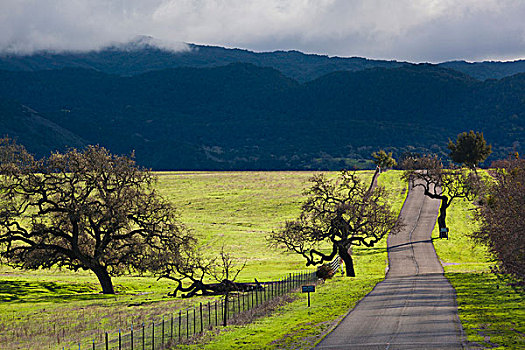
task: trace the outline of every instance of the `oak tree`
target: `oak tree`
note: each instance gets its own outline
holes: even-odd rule
[[[111,294],[115,293],[111,277],[130,270],[143,271],[148,267],[143,263],[160,250],[176,261],[183,251],[194,247],[195,240],[189,231],[180,223],[171,204],[162,198],[154,188],[155,177],[148,171],[138,168],[132,159],[122,156],[114,156],[102,147],[91,146],[82,151],[73,149],[63,154],[55,153],[46,159],[37,161],[27,156],[27,152],[5,138],[0,145],[0,154],[9,155],[1,157],[0,196],[0,242],[3,246],[2,256],[11,266],[29,269],[63,267],[75,270],[90,270],[98,277],[103,293]]]
[[[377,152],[373,152],[371,155],[373,159],[374,164],[375,164],[380,167],[380,168],[385,169],[393,167],[397,165],[397,163],[393,157],[392,156],[392,152],[387,153],[383,150],[382,149]]]
[[[244,269],[246,262],[241,265],[228,253],[222,248],[218,256],[205,256],[210,254],[202,253],[202,248],[193,247],[195,249],[188,249],[184,251],[175,259],[165,250],[159,250],[146,261],[144,261],[144,266],[149,271],[153,272],[159,279],[163,278],[171,280],[177,283],[176,287],[170,295],[175,297],[180,292],[182,298],[188,298],[198,295],[219,295],[223,294],[227,295],[233,291],[244,291],[249,290],[252,286],[245,284],[236,283],[235,281],[240,272]]]
[[[419,157],[407,158],[403,161],[402,166],[404,170],[402,177],[410,186],[417,187],[422,187],[426,196],[441,201],[439,212],[438,221],[439,229],[446,229],[446,219],[447,211],[454,199],[473,200],[479,192],[480,188],[480,181],[477,174],[466,169],[455,168],[445,169],[441,160],[435,155],[424,155]]]
[[[449,139],[448,146],[450,152],[449,157],[456,163],[464,165],[474,170],[479,163],[484,161],[492,152],[491,145],[487,145],[486,141],[483,136],[483,133],[475,132],[471,130],[468,133],[464,132],[458,135],[455,143]]]
[[[338,254],[345,263],[347,276],[355,276],[352,256],[349,251],[352,246],[361,246],[372,247],[390,232],[396,233],[401,225],[389,204],[384,200],[385,192],[382,187],[369,188],[363,184],[356,174],[343,170],[337,179],[329,179],[323,174],[315,175],[310,179],[311,187],[305,191],[307,198],[303,205],[300,216],[293,220],[286,221],[282,229],[273,233],[267,238],[271,246],[284,247],[289,251],[302,255],[306,260],[306,266],[318,265],[330,261]],[[329,243],[330,251],[325,251],[322,246]]]

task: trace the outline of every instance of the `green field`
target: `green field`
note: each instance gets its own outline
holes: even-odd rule
[[[0,270],[0,349],[33,348],[72,346],[76,340],[102,339],[103,331],[112,331],[149,321],[155,317],[213,299],[213,297],[201,297],[188,300],[166,296],[175,285],[171,282],[146,276],[125,276],[113,278],[118,295],[112,296],[99,294],[100,288],[94,275],[88,272],[73,272],[66,270],[54,270],[24,271],[2,266]],[[268,248],[265,238],[267,234],[279,228],[284,220],[294,217],[299,213],[302,194],[312,173],[304,172],[242,172],[184,173],[159,173],[158,189],[178,207],[181,220],[200,237],[210,255],[216,254],[224,246],[240,264],[246,262],[246,267],[239,277],[239,281],[251,281],[255,278],[261,281],[278,279],[287,273],[305,270],[304,262],[299,256]],[[357,273],[366,268],[363,264],[357,264]],[[364,172],[362,176],[369,179],[372,173]]]
[[[167,297],[174,283],[149,276],[125,276],[113,278],[118,295],[110,296],[99,294],[100,288],[95,277],[90,272],[52,271],[21,271],[2,266],[0,272],[0,349],[32,348],[39,349],[48,348],[75,347],[75,341],[101,338],[104,331],[111,331],[148,321],[155,317],[215,298],[200,297],[189,300]],[[278,279],[287,273],[305,269],[302,257],[269,248],[265,239],[268,233],[279,228],[285,219],[298,215],[308,179],[313,172],[159,172],[158,189],[177,206],[181,220],[198,235],[207,253],[214,255],[224,246],[240,264],[246,262],[246,267],[239,277],[239,281],[267,280]],[[307,308],[305,296],[299,293],[292,294],[292,301],[277,308],[270,314],[246,326],[230,326],[207,336],[198,344],[184,346],[191,348],[223,349],[228,348],[258,349],[263,348],[309,348],[384,276],[386,265],[386,241],[373,249],[354,249],[356,279],[338,276],[319,286],[312,298],[312,307]],[[474,229],[471,207],[467,203],[456,202],[449,211],[450,240],[435,240],[436,248],[446,270],[446,275],[457,290],[460,317],[469,339],[481,345],[497,344],[512,348],[524,347],[523,297],[487,272],[489,267],[483,248],[472,244],[466,234]],[[400,172],[390,171],[380,175],[379,183],[387,187],[390,201],[399,212],[406,195],[405,185],[399,179]],[[366,181],[370,180],[371,172],[361,172]]]
[[[435,239],[434,244],[445,270],[445,275],[456,290],[460,321],[471,345],[476,348],[525,349],[525,295],[511,288],[507,282],[501,280],[490,272],[491,263],[485,247],[476,243],[467,236],[476,229],[476,223],[473,219],[474,204],[459,200],[447,210],[447,224],[450,230],[450,240]],[[439,236],[437,224],[433,232],[434,239]]]

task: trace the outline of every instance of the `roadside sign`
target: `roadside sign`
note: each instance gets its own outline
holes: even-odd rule
[[[306,286],[302,286],[302,292],[305,293],[315,292],[315,285],[304,285]]]
[[[304,293],[308,293],[308,307],[310,307],[310,294],[311,292],[315,292],[315,285],[305,285],[303,286],[302,287],[302,292]]]

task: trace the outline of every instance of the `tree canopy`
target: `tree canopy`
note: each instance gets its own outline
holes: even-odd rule
[[[448,146],[450,152],[449,156],[455,163],[462,164],[474,170],[479,163],[484,161],[491,153],[492,149],[491,145],[487,145],[486,141],[483,136],[483,133],[475,132],[471,130],[468,133],[464,132],[458,135],[455,143],[449,139]]]
[[[473,237],[483,244],[487,245],[489,252],[496,258],[498,271],[509,274],[525,285],[525,160],[515,157],[493,164],[497,168],[491,172],[493,181],[488,183],[486,200],[482,202],[476,217],[480,220],[480,228],[473,233]]]
[[[332,180],[321,174],[313,176],[310,181],[313,185],[305,192],[307,199],[302,206],[300,217],[285,222],[284,228],[271,234],[268,239],[272,246],[284,247],[288,250],[302,255],[306,260],[306,266],[317,265],[332,260],[338,253],[345,263],[347,276],[355,276],[352,258],[349,251],[352,245],[372,247],[390,232],[396,233],[401,225],[389,204],[384,201],[385,190],[380,187],[368,190],[356,174],[346,171],[342,171],[339,177]],[[330,243],[331,249],[327,252],[322,249],[321,245],[326,242]]]
[[[133,160],[127,157],[112,155],[103,147],[91,146],[82,151],[73,149],[63,154],[55,153],[47,159],[36,161],[21,147],[5,138],[0,144],[1,163],[0,192],[0,243],[4,245],[2,255],[10,265],[27,269],[64,267],[75,270],[81,269],[90,270],[97,276],[104,293],[114,293],[111,277],[132,269],[143,270],[148,266],[144,263],[160,250],[176,262],[182,251],[192,248],[196,241],[191,234],[179,221],[171,204],[159,196],[153,186],[155,179],[150,172],[136,167]]]
[[[374,164],[375,164],[380,167],[380,168],[385,169],[393,167],[397,165],[397,163],[395,160],[392,156],[392,152],[387,153],[382,149],[377,152],[374,152],[370,155],[372,155]]]
[[[446,229],[446,216],[448,207],[451,205],[454,199],[459,199],[472,200],[478,195],[480,188],[480,184],[478,175],[466,169],[453,168],[445,169],[441,160],[435,155],[425,155],[417,157],[409,157],[404,160],[402,166],[405,169],[402,178],[412,186],[418,186],[424,188],[424,194],[428,197],[441,200],[440,211],[438,219],[438,224],[440,229]]]

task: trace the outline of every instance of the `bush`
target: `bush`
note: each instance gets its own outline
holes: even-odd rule
[[[324,264],[320,266],[319,266],[316,272],[316,276],[319,278],[326,280],[326,279],[330,279],[334,276],[335,272],[335,270],[334,272],[329,264]]]

